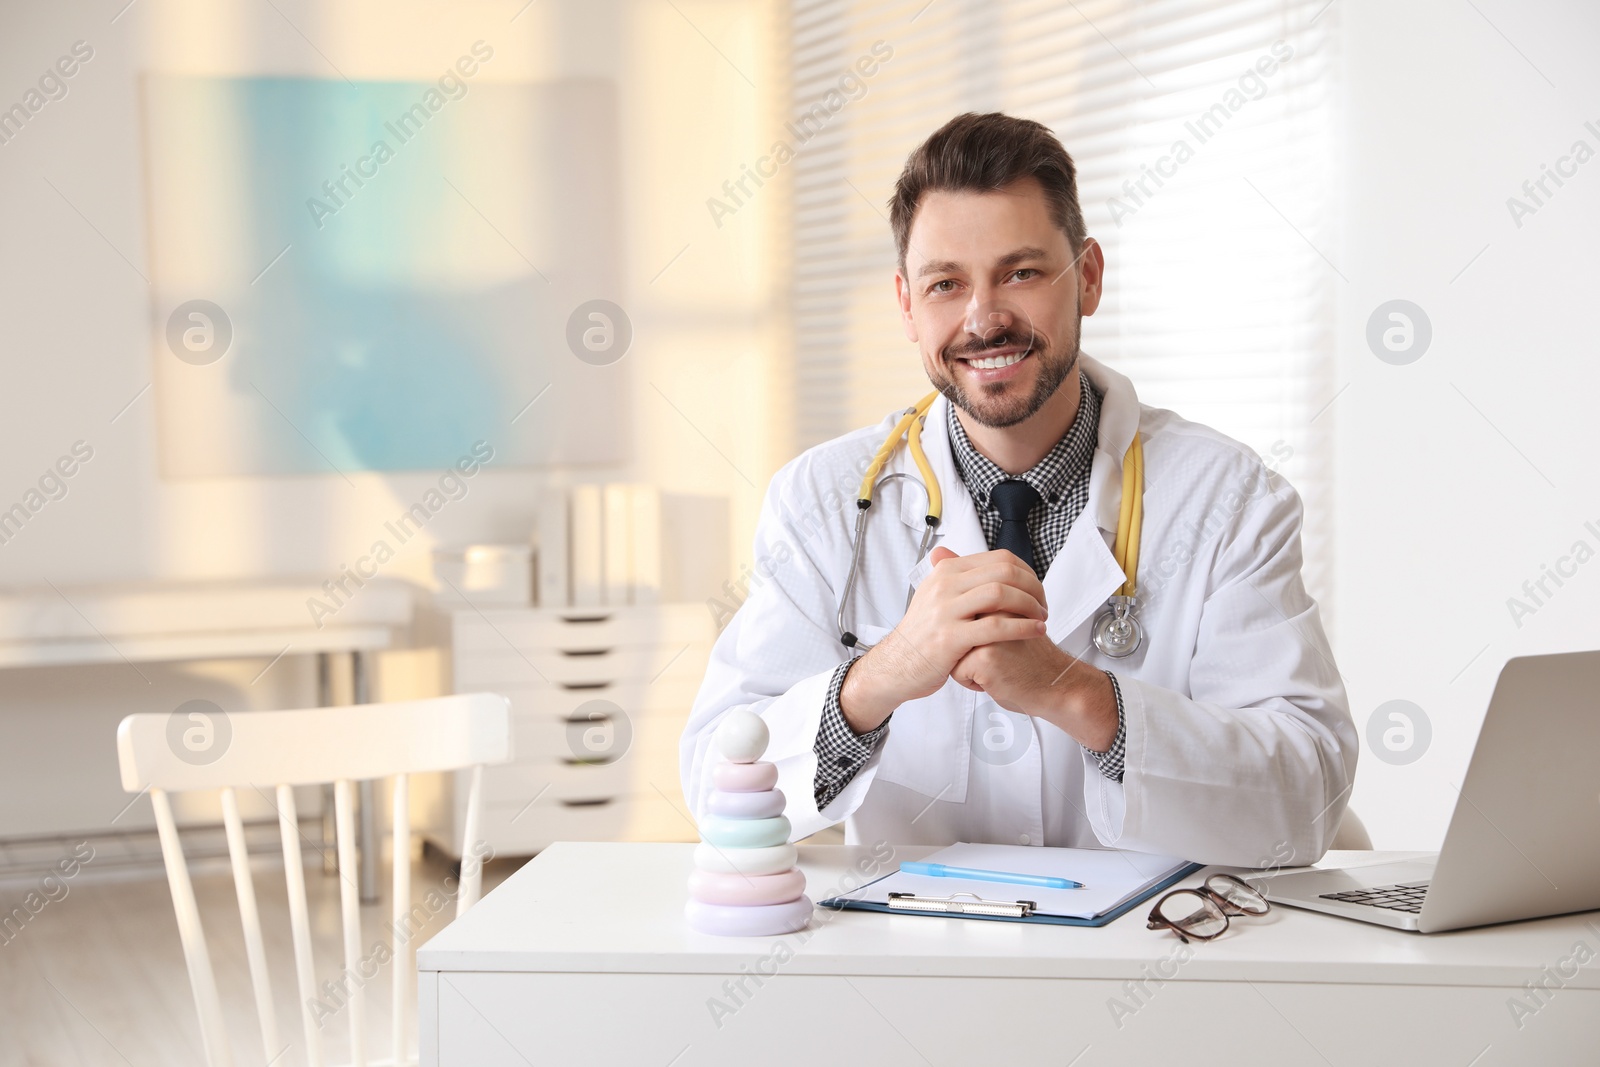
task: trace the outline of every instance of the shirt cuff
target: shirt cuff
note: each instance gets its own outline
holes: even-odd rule
[[[870,758],[887,730],[888,719],[872,730],[858,734],[845,718],[840,698],[846,674],[860,657],[853,657],[835,670],[829,685],[814,747],[817,763],[814,779],[814,800],[819,813],[843,790]]]
[[[1125,744],[1126,740],[1122,693],[1116,676],[1111,671],[1104,671],[1112,685],[1117,711],[1118,727],[1110,748],[1104,752],[1097,752],[1085,746],[1085,750],[1094,758],[1103,777],[1114,782],[1121,782],[1123,778],[1125,759]]]

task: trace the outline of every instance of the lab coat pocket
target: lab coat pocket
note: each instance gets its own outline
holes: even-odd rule
[[[931,696],[903,704],[894,712],[876,771],[877,779],[904,786],[932,799],[962,803],[966,798],[972,722],[978,694],[948,680],[943,688]]]
[[[860,644],[869,648],[883,641],[893,630],[889,627],[862,622],[854,630]]]

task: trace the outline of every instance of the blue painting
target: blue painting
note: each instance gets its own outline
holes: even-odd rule
[[[354,83],[338,80],[151,76],[144,81],[144,107],[154,295],[153,350],[162,474],[171,478],[441,468],[483,441],[493,445],[497,466],[623,462],[627,449],[627,325],[621,281],[616,105],[611,83],[587,78],[536,84],[489,81],[493,51],[481,45],[434,81]]]

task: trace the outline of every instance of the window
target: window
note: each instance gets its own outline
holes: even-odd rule
[[[792,297],[797,449],[871,423],[927,392],[926,380],[892,306],[893,247],[886,204],[907,154],[946,119],[964,110],[1001,110],[1049,124],[1074,158],[1088,231],[1104,245],[1108,263],[1106,300],[1084,324],[1083,350],[1131,377],[1145,403],[1172,409],[1242,440],[1290,478],[1307,502],[1307,583],[1329,613],[1333,418],[1320,416],[1335,393],[1330,322],[1339,272],[1331,258],[1331,16],[1322,0],[1171,0],[1165,2],[914,0],[902,3],[792,0],[790,8],[792,191]]]

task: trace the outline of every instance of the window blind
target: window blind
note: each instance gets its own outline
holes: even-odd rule
[[[907,154],[944,121],[962,111],[1000,110],[1050,125],[1074,159],[1085,222],[1107,257],[1106,295],[1098,312],[1083,321],[1083,350],[1131,377],[1144,401],[1214,427],[1252,447],[1293,482],[1306,501],[1306,582],[1329,613],[1333,419],[1319,416],[1334,394],[1330,321],[1340,273],[1331,259],[1331,13],[1322,13],[1326,0],[904,0],[790,0],[790,107],[795,117],[811,115],[792,163],[790,229],[796,449],[808,447],[904,407],[928,388],[915,348],[902,334],[893,300],[894,251],[886,205]],[[882,59],[851,93],[828,95],[875,45]]]

